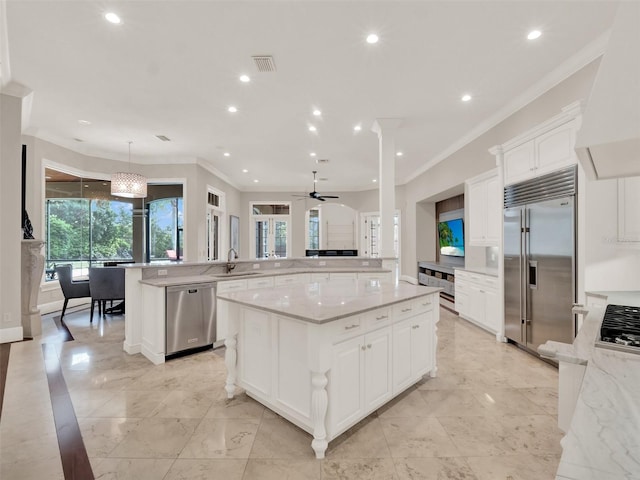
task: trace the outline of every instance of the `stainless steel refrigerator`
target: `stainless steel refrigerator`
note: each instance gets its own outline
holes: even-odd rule
[[[574,166],[530,181],[505,187],[504,196],[504,283],[505,305],[505,337],[535,352],[538,346],[549,340],[571,343],[575,335],[575,316],[571,311],[576,298],[576,237],[575,233],[576,213],[577,172]]]

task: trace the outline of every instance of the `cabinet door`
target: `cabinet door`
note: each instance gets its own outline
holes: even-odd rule
[[[569,123],[561,126],[538,137],[534,140],[536,153],[536,164],[534,168],[534,172],[536,176],[551,172],[572,164],[576,163],[576,158],[574,150],[575,138],[573,123]]]
[[[640,177],[630,177],[618,179],[618,241],[623,242],[640,242],[640,215],[638,212],[638,206],[640,206]]]
[[[332,431],[334,432],[354,421],[363,413],[364,375],[363,335],[335,345],[333,349],[331,373],[331,417]]]
[[[485,322],[485,302],[484,293],[480,287],[474,284],[471,284],[469,289],[470,291],[470,308],[468,313],[468,317],[479,323],[484,326]]]
[[[240,378],[247,384],[268,397],[271,392],[271,349],[272,341],[269,314],[261,311],[249,309],[242,309],[241,330],[239,337],[241,343],[237,348],[241,356],[239,364],[241,373]]]
[[[504,153],[504,161],[505,185],[519,182],[533,177],[535,164],[534,159],[534,145],[533,141],[529,141]]]
[[[411,335],[412,379],[415,379],[425,374],[433,368],[432,355],[431,328],[430,328],[433,312],[426,312],[413,318],[411,322]]]
[[[485,303],[485,323],[488,328],[496,333],[501,330],[501,325],[500,311],[497,291],[490,289],[484,289]]]
[[[391,327],[386,327],[373,332],[365,336],[365,410],[369,411],[384,403],[391,398],[392,393],[391,372]]]
[[[469,225],[469,243],[473,245],[484,245],[486,234],[486,219],[487,193],[486,184],[483,180],[478,182],[469,184],[468,188],[469,200],[468,202],[469,210],[467,218]]]
[[[394,395],[405,389],[411,382],[411,324],[412,319],[408,319],[393,325],[392,334],[393,338],[392,342],[393,346],[392,351],[392,366],[393,393]]]
[[[485,214],[486,228],[485,239],[487,245],[498,246],[502,235],[501,221],[503,213],[503,192],[498,177],[493,177],[486,180],[486,210]]]
[[[469,316],[470,308],[470,294],[469,289],[466,283],[462,282],[456,282],[455,287],[455,309],[460,315]]]

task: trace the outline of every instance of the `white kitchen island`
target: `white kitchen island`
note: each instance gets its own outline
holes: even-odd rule
[[[301,428],[313,435],[312,447],[317,458],[323,458],[329,442],[428,374],[436,376],[436,325],[439,319],[439,288],[366,280],[348,280],[317,282],[218,294],[218,299],[229,303],[229,320],[225,360],[228,371],[226,390],[229,398],[233,398],[237,386],[245,389],[247,394]]]

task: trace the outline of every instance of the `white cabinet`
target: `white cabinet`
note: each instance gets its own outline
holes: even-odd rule
[[[502,189],[496,172],[492,171],[474,178],[467,181],[468,213],[467,217],[469,244],[475,246],[495,246],[499,245],[501,234],[502,196]]]
[[[521,182],[565,167],[577,163],[577,158],[574,151],[575,137],[575,127],[574,122],[569,122],[541,134],[513,148],[506,150],[504,154],[504,177],[505,185]]]
[[[357,274],[357,278],[359,279],[376,280],[382,282],[388,282],[392,281],[392,272],[377,272],[365,273],[361,272]]]
[[[503,321],[502,323],[500,304],[498,292],[498,281],[497,277],[469,272],[457,269],[455,274],[456,302],[456,309],[461,317],[466,319],[499,336],[501,335]]]
[[[301,274],[294,274],[275,276],[275,284],[276,286],[297,284],[311,282],[311,274],[305,273]]]
[[[227,302],[216,301],[216,344],[226,339],[228,328],[228,320],[229,316],[236,307],[235,307]],[[216,290],[217,293],[226,293],[236,291],[243,291],[247,289],[248,281],[245,279],[239,279],[237,280],[233,280],[218,282]]]
[[[618,179],[618,242],[640,242],[640,177],[627,177]]]
[[[330,279],[352,279],[354,280],[358,278],[358,274],[354,272],[334,272],[330,273]]]
[[[331,402],[335,407],[331,414],[331,432],[346,429],[365,413],[371,411],[380,406],[390,399],[392,394],[391,349],[391,328],[387,326],[342,342],[334,345],[332,354],[331,381]],[[374,311],[372,318],[388,317],[389,310]]]
[[[393,369],[393,395],[399,393],[415,382],[415,379],[433,369],[433,357],[428,347],[432,342],[432,334],[433,314],[431,310],[418,315],[411,317],[393,325],[393,357],[392,361]]]

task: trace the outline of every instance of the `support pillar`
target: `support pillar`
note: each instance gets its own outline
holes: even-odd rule
[[[380,232],[379,238],[380,244],[379,250],[383,267],[391,269],[393,273],[393,281],[396,282],[398,278],[398,262],[394,248],[394,218],[396,205],[395,198],[395,133],[403,120],[395,118],[376,119],[372,127],[372,131],[377,133],[379,141],[379,174],[378,178],[379,192]]]

